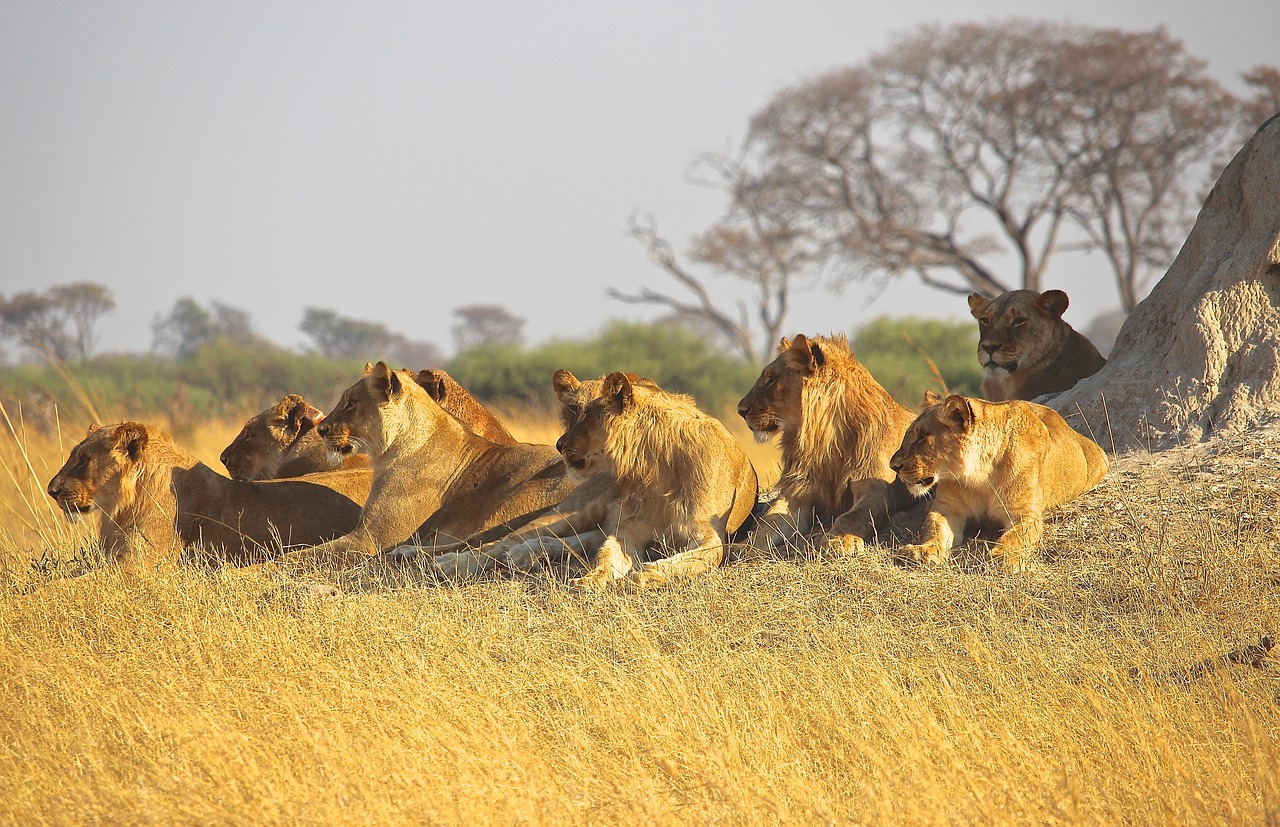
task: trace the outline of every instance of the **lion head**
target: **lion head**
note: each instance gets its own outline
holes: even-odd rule
[[[343,393],[334,409],[324,417],[316,427],[330,454],[345,457],[355,453],[371,453],[370,438],[381,439],[385,407],[402,398],[411,386],[420,389],[412,372],[408,370],[390,370],[384,362],[380,361],[375,364],[367,365],[363,377]]]
[[[417,372],[415,380],[441,408],[468,427],[472,432],[496,444],[513,445],[518,442],[498,419],[479,403],[473,396],[445,371],[436,369],[428,369]]]
[[[93,509],[94,505],[109,513],[119,501],[127,496],[127,486],[143,468],[143,457],[149,438],[147,427],[139,422],[125,422],[120,424],[102,427],[91,425],[85,438],[72,449],[66,462],[49,483],[47,491],[69,519],[76,520]]]
[[[575,416],[555,445],[567,465],[574,473],[585,475],[609,466],[610,462],[606,453],[607,429],[610,420],[624,411],[634,402],[633,374],[613,373],[604,379],[578,383],[568,371],[557,371],[553,383],[562,401],[562,420],[568,421],[570,415]],[[571,392],[567,389],[567,379],[576,383],[576,389]],[[590,384],[595,384],[595,390],[587,389]]]
[[[954,477],[960,474],[954,464],[957,460],[962,461],[975,418],[974,409],[967,398],[953,394],[944,399],[931,392],[926,392],[923,410],[906,431],[900,447],[891,457],[890,466],[914,496],[922,496],[934,487],[943,476]]]
[[[1011,374],[1021,366],[1031,366],[1041,361],[1041,355],[1061,348],[1070,327],[1061,319],[1069,304],[1068,296],[1061,290],[1051,290],[1041,293],[1031,290],[1016,290],[1004,293],[991,300],[975,292],[968,297],[971,313],[979,324],[978,361],[985,371],[1004,371]]]
[[[800,333],[792,342],[785,337],[781,339],[777,357],[765,367],[750,391],[740,400],[737,410],[757,440],[762,443],[781,432],[794,431],[803,419],[802,397],[806,379],[827,362],[826,343],[819,339],[811,339]]]
[[[290,394],[281,399],[279,403],[248,420],[231,444],[222,452],[220,459],[234,480],[264,480],[276,478],[287,451],[323,418],[323,413],[296,394]]]

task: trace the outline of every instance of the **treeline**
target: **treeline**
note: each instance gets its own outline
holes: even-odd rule
[[[84,361],[18,365],[0,369],[0,401],[15,422],[20,411],[27,424],[50,424],[54,416],[77,421],[88,418],[110,421],[165,413],[174,421],[248,417],[289,393],[300,393],[322,409],[333,406],[340,392],[359,376],[367,359],[387,358],[385,353],[370,352],[365,358],[336,358],[295,352],[261,342],[249,345],[218,338],[182,358],[152,354],[97,356]],[[665,388],[693,395],[706,410],[731,415],[733,406],[755,381],[760,368],[680,324],[614,321],[593,335],[576,339],[555,339],[532,347],[509,341],[485,341],[461,352],[442,366],[484,402],[552,411],[550,376],[556,369],[565,368],[584,378],[622,369],[652,378]],[[855,352],[877,379],[904,404],[915,408],[925,388],[940,389],[939,378],[954,392],[977,393],[982,378],[974,355],[976,329],[973,323],[882,317],[862,327],[852,339]],[[441,366],[392,362],[395,367],[419,368]]]

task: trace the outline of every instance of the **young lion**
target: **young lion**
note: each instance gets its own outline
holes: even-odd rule
[[[775,433],[781,432],[782,474],[778,485],[780,496],[762,520],[751,544],[768,552],[821,535],[823,525],[828,525],[826,543],[836,551],[854,551],[870,538],[890,513],[909,507],[914,501],[888,464],[913,416],[910,411],[899,405],[854,357],[844,336],[812,337],[798,335],[792,343],[782,338],[778,356],[766,367],[752,389],[739,403],[738,412],[759,441],[765,442]]]
[[[643,588],[709,570],[722,563],[727,537],[749,518],[758,494],[755,472],[741,447],[720,422],[697,409],[692,400],[630,379],[623,373],[608,375],[598,397],[588,403],[581,415],[556,444],[569,468],[583,469],[596,465],[612,468],[619,498],[611,503],[603,527],[606,538],[597,552],[592,569],[576,582],[596,587],[625,577]],[[644,549],[655,541],[681,550],[670,557],[644,563]]]
[[[1067,295],[1058,289],[1038,293],[1030,289],[1005,292],[992,300],[974,292],[968,298],[971,313],[979,324],[978,360],[983,369],[982,393],[989,401],[1031,400],[1042,395],[1068,390],[1082,379],[1099,371],[1107,362],[1091,342],[1061,318],[1069,303]]]
[[[1109,469],[1106,456],[1096,443],[1072,429],[1058,413],[1046,407],[1023,401],[995,403],[953,395],[944,399],[927,392],[924,410],[909,428],[891,462],[900,479],[919,495],[933,488],[937,493],[927,515],[921,544],[899,548],[902,557],[918,562],[943,561],[953,548],[963,543],[967,527],[989,526],[1003,532],[991,553],[1011,568],[1018,568],[1042,535],[1044,512],[1074,499],[1098,484]]]
[[[380,361],[343,394],[336,408],[316,426],[330,452],[345,456],[358,450],[369,455],[373,470],[373,487],[354,531],[344,537],[291,556],[293,562],[348,564],[408,541],[430,548],[451,543],[503,522],[532,519],[538,511],[561,501],[574,486],[553,448],[532,444],[498,445],[476,435],[438,405],[408,371],[393,371]]]
[[[323,413],[306,402],[300,395],[290,394],[274,406],[247,421],[235,439],[222,453],[221,460],[233,478],[251,480],[276,479],[341,468],[368,467],[368,458],[360,454],[330,455],[314,426],[323,418]],[[474,432],[494,443],[512,445],[517,442],[499,421],[444,370],[424,370],[417,373],[416,380],[445,410]]]
[[[345,534],[355,526],[372,475],[366,470],[341,471],[270,482],[233,481],[223,477],[174,444],[167,434],[136,421],[102,427],[92,426],[86,438],[73,448],[65,464],[49,483],[48,492],[71,520],[96,509],[102,513],[101,542],[105,552],[115,559],[130,558],[135,543],[150,558],[171,559],[183,546],[198,545],[236,563],[269,557],[277,548],[315,544]]]

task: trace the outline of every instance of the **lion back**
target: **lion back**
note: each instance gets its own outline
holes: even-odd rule
[[[1049,448],[1040,477],[1047,501],[1046,506],[1059,505],[1073,500],[1094,487],[1105,477],[1109,466],[1105,453],[1093,440],[1073,429],[1058,412],[1044,406],[1028,403],[1049,433]]]

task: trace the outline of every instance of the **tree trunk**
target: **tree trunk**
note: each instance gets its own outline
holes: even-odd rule
[[[1105,368],[1049,402],[1082,432],[1091,434],[1104,448],[1160,450],[1181,442],[1205,440],[1219,430],[1244,430],[1267,414],[1280,414],[1280,115],[1265,123],[1231,161],[1209,194],[1184,245],[1167,273],[1125,321]]]

